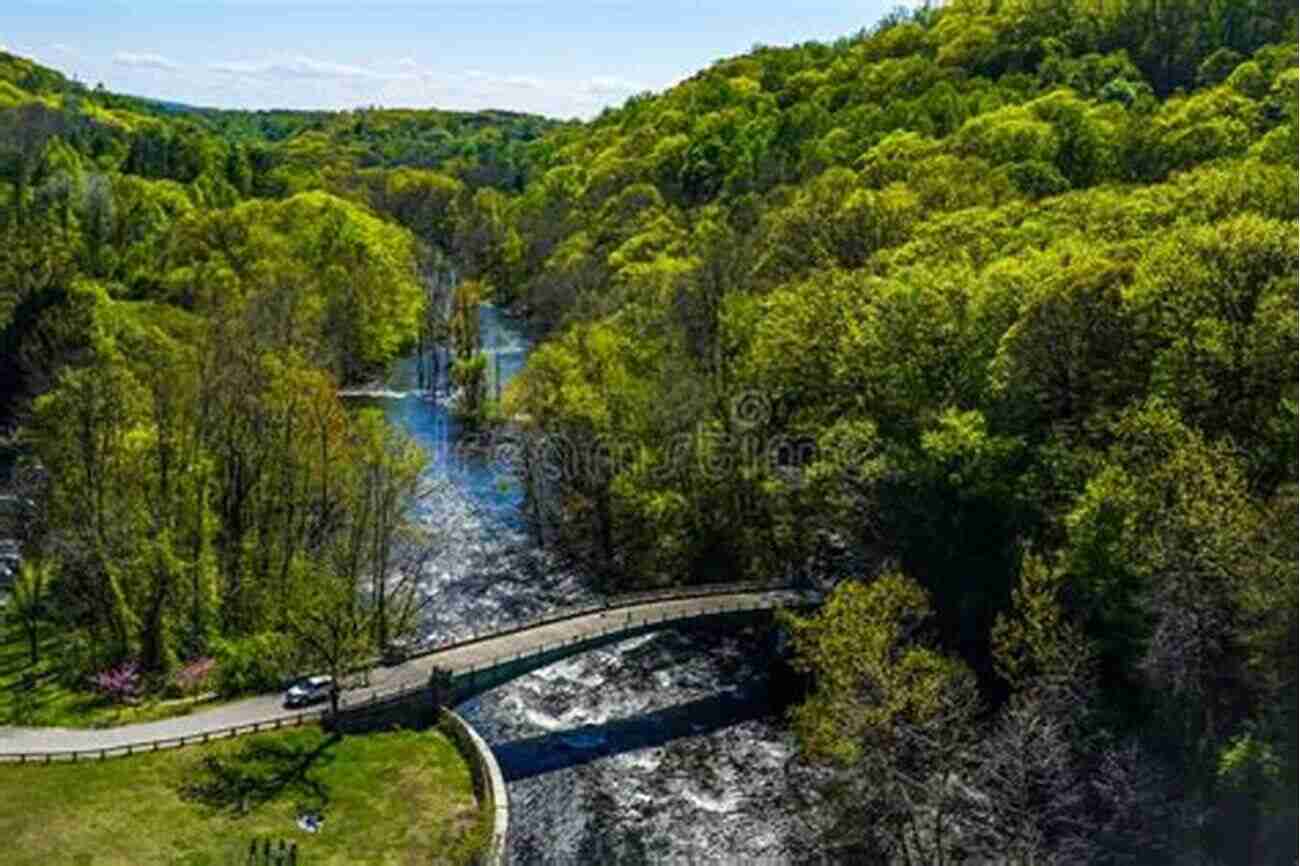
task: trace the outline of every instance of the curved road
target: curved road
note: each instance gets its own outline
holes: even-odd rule
[[[391,667],[378,667],[369,671],[368,686],[343,690],[343,704],[362,702],[374,692],[427,684],[434,666],[459,672],[490,665],[505,658],[529,655],[544,649],[610,632],[662,622],[666,628],[679,621],[732,611],[753,611],[810,602],[816,596],[806,591],[790,589],[753,589],[652,600],[612,602],[610,606],[566,615],[560,612],[547,621],[455,644]],[[319,716],[322,708],[288,709],[282,705],[282,695],[278,693],[231,702],[214,708],[164,720],[98,729],[0,727],[0,760],[78,750],[120,749],[128,745],[221,732],[235,726],[292,719],[303,713]]]

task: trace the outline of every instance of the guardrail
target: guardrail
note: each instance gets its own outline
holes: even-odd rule
[[[14,753],[0,753],[0,763],[36,763],[77,762],[82,759],[95,760],[149,753],[227,739],[239,736],[278,730],[288,727],[299,727],[306,721],[323,721],[332,715],[326,706],[316,709],[233,725],[210,731],[182,736],[135,741],[127,743],[93,748]],[[349,698],[341,695],[339,706],[339,714],[361,712],[405,699],[429,688],[428,681],[408,681],[402,684]]]
[[[339,702],[339,714],[358,713],[404,700],[417,693],[430,690],[429,678],[425,676],[417,679],[406,680],[396,685],[370,690],[368,694],[357,694],[352,697],[341,695]],[[352,691],[359,692],[364,690],[358,689]]]
[[[176,737],[154,739],[86,749],[74,749],[16,753],[0,753],[0,762],[11,763],[40,763],[47,764],[61,762],[75,763],[81,760],[103,760],[109,758],[156,752],[190,745],[201,744],[244,735],[282,729],[286,727],[299,727],[307,720],[315,721],[328,713],[324,708],[274,718],[238,724],[207,732]]]

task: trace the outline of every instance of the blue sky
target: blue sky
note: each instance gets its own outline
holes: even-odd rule
[[[0,48],[39,60],[92,85],[100,81],[115,91],[221,107],[343,108],[370,105],[472,109],[496,107],[567,117],[588,117],[640,90],[661,90],[717,59],[746,51],[756,43],[779,45],[846,35],[871,24],[895,4],[894,0],[786,0],[593,0],[584,3],[559,0],[373,0],[181,0],[138,2],[39,0],[1,0]]]

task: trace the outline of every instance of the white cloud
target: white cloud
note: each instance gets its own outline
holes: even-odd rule
[[[50,46],[51,49],[60,53],[70,55],[76,53],[74,49],[65,43],[52,43]]]
[[[224,74],[239,75],[251,75],[263,70],[263,67],[257,64],[234,61],[228,62],[220,62],[207,64],[207,69]]]
[[[0,43],[0,51],[16,56],[32,59],[35,59],[35,52],[31,49],[19,44],[10,44]]]
[[[535,90],[539,90],[545,88],[545,83],[540,79],[531,76],[517,75],[513,75],[502,78],[502,84],[508,87]]]
[[[364,105],[471,110],[498,108],[528,111],[558,117],[589,117],[651,87],[648,83],[616,74],[531,75],[524,59],[512,68],[446,68],[433,59],[415,54],[347,62],[296,52],[173,60],[156,53],[120,52],[111,58],[120,69],[131,68],[143,80],[117,84],[130,92],[157,93],[160,86],[149,70],[166,70],[176,73],[160,95],[198,104],[247,107],[344,108]],[[61,63],[66,67],[82,61],[76,46]],[[80,70],[91,80],[102,77],[101,69]],[[50,45],[48,55],[70,46]]]
[[[235,59],[204,64],[204,85],[221,94],[223,104],[235,93],[247,94],[243,99],[258,104],[331,105],[340,107],[367,104],[455,109],[508,108],[560,116],[591,115],[607,105],[618,105],[631,95],[649,89],[645,83],[615,75],[596,75],[576,80],[537,76],[522,70],[448,69],[429,64],[425,59],[406,55],[371,63],[344,63],[298,53],[251,59]]]
[[[173,71],[179,69],[180,65],[169,59],[160,55],[152,53],[139,53],[118,51],[113,56],[113,62],[119,65],[140,68],[148,68]]]
[[[592,76],[582,83],[581,90],[590,96],[604,98],[623,96],[627,96],[649,89],[644,84],[617,76]]]
[[[230,61],[209,64],[208,69],[221,73],[236,75],[276,78],[311,79],[347,79],[377,81],[386,81],[410,79],[414,74],[406,63],[402,62],[403,71],[388,71],[315,59],[300,55],[258,62]]]
[[[464,72],[462,76],[480,87],[488,90],[513,89],[540,90],[546,88],[546,82],[533,76],[513,74],[509,75],[499,75],[486,73],[476,69],[471,69]]]

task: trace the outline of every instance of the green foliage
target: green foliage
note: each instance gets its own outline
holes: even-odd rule
[[[1011,611],[999,615],[991,633],[995,663],[999,675],[1014,688],[1021,689],[1038,679],[1055,677],[1088,664],[1089,652],[1085,638],[1076,624],[1069,620],[1064,603],[1065,573],[1030,554],[1022,560],[1019,582],[1012,594]]]
[[[35,665],[39,662],[41,627],[43,621],[49,616],[50,594],[53,575],[55,571],[55,562],[28,559],[22,563],[10,589],[5,607],[6,616],[20,626],[26,635],[30,654],[30,664]]]
[[[200,211],[176,226],[180,240],[170,259],[172,270],[166,278],[167,290],[180,300],[196,305],[201,311],[228,316],[248,315],[254,310],[277,311],[284,318],[267,329],[268,349],[297,349],[345,382],[356,382],[385,369],[416,337],[425,299],[416,279],[414,247],[410,235],[356,205],[321,192],[311,192],[277,202],[250,202],[225,211]]]
[[[1118,440],[1104,467],[1090,481],[1067,522],[1070,538],[1066,562],[1081,605],[1089,616],[1089,631],[1097,637],[1109,678],[1148,686],[1147,698],[1167,717],[1169,736],[1176,736],[1203,761],[1222,735],[1227,708],[1252,693],[1267,694],[1273,687],[1250,671],[1244,645],[1272,618],[1289,616],[1280,611],[1250,626],[1243,613],[1260,590],[1279,598],[1277,579],[1288,566],[1255,554],[1262,517],[1248,490],[1239,462],[1224,446],[1211,444],[1183,424],[1177,412],[1158,400],[1125,413],[1117,423]]]
[[[817,687],[796,725],[812,752],[888,777],[844,827],[870,823],[921,861],[947,855],[956,835],[900,833],[899,797],[939,812],[953,804],[945,755],[972,748],[975,678],[1000,712],[990,734],[1031,767],[980,759],[994,777],[982,802],[1029,810],[988,837],[1028,863],[1067,858],[1064,840],[1125,838],[1129,850],[1187,854],[1141,836],[1115,814],[1164,814],[1126,762],[1137,740],[1162,743],[1152,758],[1226,841],[1195,843],[1206,856],[1279,838],[1290,801],[1295,761],[1295,674],[1296,309],[1297,71],[1294,9],[1275,0],[1025,4],[960,0],[891,15],[874,30],[834,43],[756,49],[579,125],[515,116],[372,110],[338,113],[188,111],[79,89],[26,63],[0,57],[0,316],[5,405],[33,408],[29,438],[51,471],[49,547],[62,563],[52,582],[84,662],[140,655],[160,671],[222,639],[289,629],[317,665],[340,670],[383,631],[375,588],[354,565],[357,539],[386,536],[361,505],[379,490],[397,503],[416,462],[369,421],[342,412],[335,387],[374,378],[413,343],[448,342],[462,413],[479,423],[498,411],[552,459],[522,481],[540,535],[617,586],[802,575],[895,562],[880,581],[840,589],[820,616],[793,626]],[[486,298],[529,315],[549,333],[497,408],[487,404],[476,308]],[[1065,821],[1085,769],[1097,784],[1095,835]],[[1067,718],[1088,707],[1125,743],[1107,752]],[[319,621],[295,617],[294,598],[327,597]],[[1005,782],[1014,771],[1044,781],[1040,797]],[[912,640],[919,621],[933,623],[937,642]],[[900,770],[915,758],[934,771],[924,780]]]
[[[1295,558],[1274,518],[1295,483],[1297,325],[1295,12],[1277,3],[1061,3],[956,2],[898,16],[874,31],[833,44],[758,49],[546,139],[544,166],[511,204],[491,203],[507,227],[475,217],[514,270],[509,295],[552,329],[510,394],[510,415],[585,457],[595,443],[618,458],[528,493],[557,545],[622,583],[645,585],[726,577],[796,577],[847,561],[894,562],[926,593],[940,641],[1010,708],[1002,733],[1024,743],[1044,706],[1087,702],[1094,659],[1102,688],[1096,711],[1124,736],[1163,740],[1160,761],[1227,827],[1234,807],[1214,783],[1217,752],[1268,704],[1290,702],[1285,670],[1295,588],[1281,577]],[[820,684],[798,718],[803,741],[816,753],[851,762],[876,705],[832,698],[870,660],[833,647],[831,635],[870,632],[849,617],[800,645]],[[1096,742],[1035,741],[1055,767],[1102,766]],[[1268,718],[1271,749],[1294,737],[1294,716]],[[513,224],[523,242],[518,256],[503,242]]]
[[[1220,754],[1217,772],[1220,779],[1230,787],[1248,791],[1257,790],[1262,782],[1267,785],[1277,784],[1280,774],[1280,766],[1269,745],[1257,739],[1249,732],[1234,738]]]
[[[295,648],[287,635],[281,632],[264,632],[239,638],[215,640],[212,649],[216,661],[215,688],[221,695],[229,696],[278,690],[291,678],[298,673],[297,665],[299,661]]]
[[[960,662],[944,657],[913,638],[931,614],[929,599],[918,584],[899,574],[885,574],[866,584],[847,582],[839,586],[817,614],[808,619],[788,618],[799,666],[815,677],[816,690],[810,699],[794,711],[794,725],[802,743],[812,756],[845,764],[854,763],[873,739],[887,737],[897,724],[924,722],[940,712],[943,696],[972,675]]]

